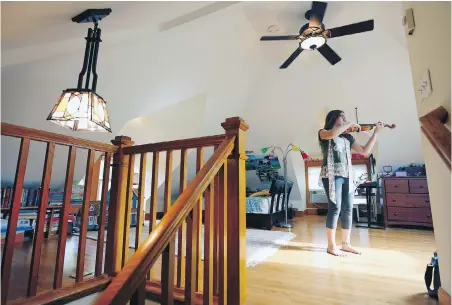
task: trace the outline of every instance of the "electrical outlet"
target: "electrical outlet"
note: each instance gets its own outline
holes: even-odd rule
[[[423,100],[427,98],[431,95],[432,91],[432,86],[431,82],[430,73],[428,69],[424,72],[424,73],[420,81],[419,87],[418,90],[420,94],[421,98],[421,100]]]

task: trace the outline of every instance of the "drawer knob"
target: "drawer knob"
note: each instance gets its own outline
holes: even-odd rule
[[[420,185],[420,188],[424,188],[424,185]]]
[[[392,198],[392,202],[396,202],[396,198]]]
[[[400,187],[398,185],[394,185],[395,189],[396,188]]]
[[[395,211],[394,216],[398,216],[398,213],[396,212]]]
[[[431,202],[429,200],[425,200],[425,203],[429,204]]]
[[[431,218],[431,214],[429,214],[428,213],[427,218]]]

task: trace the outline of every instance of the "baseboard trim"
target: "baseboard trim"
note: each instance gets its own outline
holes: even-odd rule
[[[296,212],[295,216],[297,217],[301,217],[311,215],[317,215],[317,208],[309,208],[303,211],[296,211]]]
[[[448,305],[452,304],[451,297],[441,286],[438,291],[438,293],[439,305]]]
[[[298,217],[302,217],[307,215],[306,209],[305,211],[296,211],[295,216]]]
[[[309,208],[305,210],[307,216],[308,215],[317,215],[317,210],[319,209],[315,208]]]

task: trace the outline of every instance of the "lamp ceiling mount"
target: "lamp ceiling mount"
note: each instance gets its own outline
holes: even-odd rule
[[[88,9],[81,13],[71,19],[73,22],[80,23],[96,23],[100,21],[104,18],[108,16],[109,16],[113,9],[109,8],[105,8],[107,9]]]

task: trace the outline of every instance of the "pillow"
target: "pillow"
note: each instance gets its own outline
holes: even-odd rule
[[[268,189],[266,190],[262,190],[254,193],[249,196],[250,197],[266,196],[270,196],[270,193]]]

